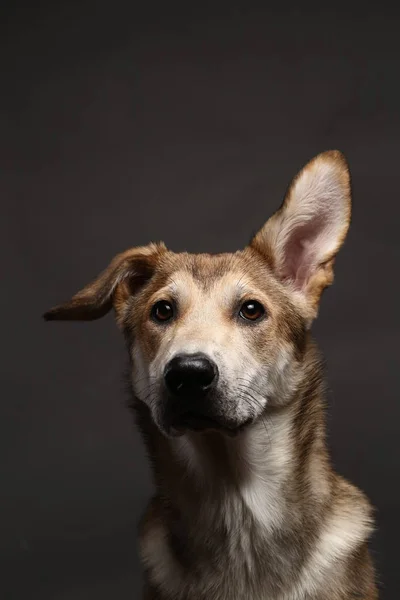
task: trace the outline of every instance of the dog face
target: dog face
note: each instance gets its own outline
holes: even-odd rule
[[[114,306],[117,322],[127,338],[132,368],[132,387],[137,398],[149,406],[154,422],[165,435],[179,435],[188,429],[199,430],[217,429],[231,436],[262,416],[267,407],[288,403],[296,390],[301,374],[303,350],[308,329],[317,313],[321,293],[333,280],[333,262],[349,228],[351,207],[349,174],[343,155],[334,151],[319,155],[302,170],[293,182],[280,209],[272,216],[244,250],[232,254],[210,255],[178,254],[168,251],[162,243],[132,249],[114,258],[107,270],[68,302],[46,313],[45,319],[97,319]]]
[[[158,426],[167,433],[178,434],[186,429],[221,428],[227,432],[234,433],[261,414],[267,402],[283,402],[289,395],[300,359],[306,329],[304,320],[291,302],[284,289],[277,283],[264,261],[257,253],[244,250],[233,255],[207,256],[166,253],[159,274],[132,302],[125,306],[122,321],[127,335],[132,361],[132,379],[134,392],[139,399],[147,403]]]

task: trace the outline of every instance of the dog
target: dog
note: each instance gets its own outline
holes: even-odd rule
[[[55,307],[44,315],[46,320],[96,320],[114,308],[117,324],[125,336],[130,360],[130,384],[137,423],[141,431],[152,467],[156,492],[140,522],[139,533],[144,579],[144,600],[376,600],[378,594],[368,542],[374,527],[373,509],[365,494],[332,470],[325,434],[325,401],[323,362],[310,333],[323,290],[332,284],[334,260],[347,235],[351,218],[351,181],[347,162],[341,151],[322,152],[302,168],[289,187],[281,206],[243,249],[231,254],[195,254],[170,252],[162,242],[134,248],[116,256],[103,273],[66,303]]]

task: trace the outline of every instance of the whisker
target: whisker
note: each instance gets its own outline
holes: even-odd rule
[[[140,398],[144,401],[147,401],[155,390],[157,389],[157,385],[155,382],[154,384],[147,386],[142,389],[140,389],[134,390],[136,394],[136,395],[140,395],[141,397],[144,392],[145,394],[144,398]]]
[[[155,376],[144,376],[137,379],[135,379],[135,383],[138,383],[144,380],[155,380],[158,378]]]
[[[250,386],[250,383],[252,387],[253,386],[253,382],[249,379],[243,378],[238,376],[237,381],[242,381],[246,383],[246,384]],[[253,387],[250,388],[256,393],[257,393],[261,396],[263,396],[263,394],[261,391],[253,389]]]

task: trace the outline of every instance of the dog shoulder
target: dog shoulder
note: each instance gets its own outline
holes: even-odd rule
[[[303,598],[328,598],[332,600],[342,600],[342,598],[358,598],[362,600],[372,600],[376,598],[373,570],[368,548],[368,542],[374,527],[372,506],[363,492],[340,476],[335,475],[332,488],[332,501],[321,528],[315,546],[303,568],[293,599],[299,600]]]

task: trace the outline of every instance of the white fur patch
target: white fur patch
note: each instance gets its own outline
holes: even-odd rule
[[[361,508],[357,502],[352,501],[345,505],[338,505],[324,527],[321,533],[315,549],[307,563],[305,564],[294,592],[288,598],[286,595],[279,600],[303,600],[319,592],[329,581],[330,572],[336,568],[338,559],[344,561],[348,555],[352,552],[368,538],[372,530],[372,524],[368,517],[368,510],[367,506]]]
[[[281,525],[284,513],[284,500],[282,492],[282,486],[287,479],[291,470],[292,450],[292,443],[290,437],[290,425],[286,415],[276,415],[270,422],[259,423],[245,431],[241,440],[240,452],[247,474],[240,485],[240,492],[247,507],[262,528],[268,533]]]

